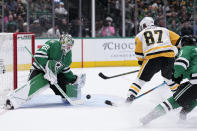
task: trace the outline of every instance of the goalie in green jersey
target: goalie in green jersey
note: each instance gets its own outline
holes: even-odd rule
[[[181,84],[180,85],[172,97],[169,98],[165,101],[156,106],[153,110],[140,120],[140,121],[143,125],[147,124],[151,121],[167,113],[167,112],[181,107],[182,108],[180,112],[179,118],[182,120],[186,120],[187,116],[187,114],[193,110],[196,107],[197,103],[197,51],[196,40],[194,37],[190,36],[184,36],[181,41],[182,48],[180,50],[174,64],[174,74],[172,80],[179,84]],[[180,82],[184,79],[188,79],[188,81],[183,83]]]
[[[68,97],[75,99],[80,99],[81,95],[81,89],[84,85],[85,84],[86,76],[85,74],[78,75],[74,75],[72,71],[70,70],[70,66],[72,62],[72,52],[71,50],[74,44],[74,41],[71,35],[67,34],[63,34],[65,35],[61,35],[59,41],[57,40],[50,40],[45,43],[41,48],[37,50],[34,56],[35,60],[30,71],[30,72],[27,84],[22,87],[17,89],[9,95],[5,103],[5,108],[8,109],[15,109],[20,107],[24,104],[29,100],[35,95],[43,89],[49,87],[53,90],[56,95],[60,95],[64,101],[65,100],[66,100],[62,94],[60,92],[54,84],[58,84],[62,90],[66,93]]]

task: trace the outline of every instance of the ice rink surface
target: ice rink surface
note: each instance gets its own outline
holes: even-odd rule
[[[82,105],[73,106],[62,103],[60,97],[54,95],[52,91],[48,89],[42,93],[36,96],[30,101],[22,108],[16,110],[10,111],[0,115],[0,131],[197,131],[197,109],[195,109],[188,115],[188,119],[184,122],[180,122],[178,117],[180,109],[175,110],[162,117],[159,118],[153,121],[149,124],[145,126],[141,126],[138,120],[149,112],[158,104],[163,101],[167,98],[172,95],[168,88],[165,86],[161,87],[142,97],[133,102],[131,105],[122,104],[126,98],[127,91],[132,82],[136,77],[137,73],[132,74],[107,80],[101,79],[98,75],[99,72],[103,72],[104,74],[109,76],[131,71],[138,69],[138,67],[107,67],[105,68],[89,68],[79,69],[73,68],[72,71],[77,74],[86,73],[87,79],[85,86],[82,90],[83,95],[89,94],[91,95],[91,99],[84,101],[86,102]],[[159,73],[154,76],[152,80],[144,86],[140,93],[140,94],[162,83],[163,80]],[[119,107],[112,107],[104,104],[104,101],[108,99],[119,104]]]

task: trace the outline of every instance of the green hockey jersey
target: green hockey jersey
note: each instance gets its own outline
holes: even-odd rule
[[[50,40],[46,42],[41,48],[37,50],[34,56],[37,62],[38,62],[44,69],[46,65],[48,60],[54,60],[63,64],[63,68],[57,73],[63,73],[66,78],[68,82],[73,83],[76,79],[76,75],[74,75],[70,69],[70,66],[72,62],[72,53],[70,50],[65,56],[61,49],[61,45],[59,41],[55,40]],[[35,62],[33,64],[33,68],[42,70],[39,65]]]
[[[178,58],[176,60],[174,64],[174,68],[175,72],[174,73],[174,77],[176,78],[182,75],[183,73],[183,78],[188,78],[190,81],[192,74],[197,74],[197,46],[185,46],[183,47],[182,47],[178,54]]]

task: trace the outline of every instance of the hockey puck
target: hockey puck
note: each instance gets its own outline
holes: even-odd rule
[[[87,94],[89,95],[86,95],[86,98],[89,99],[91,98],[91,95]]]
[[[113,106],[113,103],[109,100],[105,100],[105,104],[112,106]]]

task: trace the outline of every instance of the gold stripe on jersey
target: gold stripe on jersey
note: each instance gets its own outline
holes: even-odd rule
[[[130,88],[136,92],[139,93],[140,92],[140,88],[139,90],[135,85],[131,85],[131,87]]]
[[[150,52],[154,52],[156,50],[163,50],[167,48],[172,48],[174,46],[170,45],[165,45],[167,46],[161,46],[152,48],[144,52],[146,53],[143,54],[146,54]]]
[[[160,52],[152,53],[152,54],[145,57],[146,59],[150,59],[160,57],[170,57],[171,58],[175,56],[175,55],[174,51],[165,51],[167,52],[159,53]]]
[[[177,46],[180,39],[180,36],[174,32],[169,30],[170,42],[171,40],[172,45]]]
[[[179,85],[180,84],[176,84],[173,86],[169,88],[173,91],[177,89]]]
[[[137,77],[139,78],[140,77],[143,70],[148,61],[146,58],[143,62],[143,63],[138,73]]]

